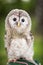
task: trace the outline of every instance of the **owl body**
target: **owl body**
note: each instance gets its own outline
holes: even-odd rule
[[[33,52],[34,54],[32,47],[33,44],[32,43],[29,49],[27,42],[25,38],[14,38],[16,39],[12,39],[11,42],[10,48],[8,52],[8,58],[12,60],[16,58],[17,59],[22,58],[20,57],[24,58],[28,58],[33,57]],[[25,54],[25,55],[24,56],[24,54]]]
[[[34,38],[30,31],[31,31],[31,19],[29,15],[26,11],[19,9],[13,9],[15,10],[11,10],[7,16],[5,22],[5,32],[6,30],[5,38],[5,48],[7,49],[8,57],[8,61],[21,58],[24,58],[29,61],[35,64],[36,65],[38,64],[36,63],[35,62],[33,59],[34,52],[33,47]]]

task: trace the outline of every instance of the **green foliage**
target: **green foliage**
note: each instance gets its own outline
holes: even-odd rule
[[[6,2],[8,0],[1,0],[3,1],[0,0],[0,16],[6,16],[9,11],[16,8],[27,10],[29,13],[33,13],[35,9],[36,5],[36,1],[38,0],[30,0],[30,2],[26,2],[28,3],[24,2],[20,1],[22,0],[18,0],[15,2],[10,3]],[[12,1],[13,1],[14,0],[12,0]]]

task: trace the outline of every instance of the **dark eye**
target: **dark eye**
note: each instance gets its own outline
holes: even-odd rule
[[[26,20],[24,19],[20,20],[23,22]]]
[[[13,17],[13,21],[16,21],[18,19],[14,18]]]

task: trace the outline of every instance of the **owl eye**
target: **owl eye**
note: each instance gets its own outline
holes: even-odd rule
[[[27,20],[27,17],[23,16],[20,18],[20,22],[24,24]]]
[[[10,21],[17,22],[19,19],[19,17],[15,15],[13,15],[9,17],[9,21],[12,20]]]
[[[13,17],[13,21],[16,21],[18,19],[14,18]]]
[[[25,19],[21,19],[22,22],[25,22]]]

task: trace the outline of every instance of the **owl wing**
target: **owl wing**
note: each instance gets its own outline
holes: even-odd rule
[[[34,41],[34,37],[32,33],[33,32],[30,32],[26,34],[25,38],[29,47],[31,47],[32,46]]]
[[[31,31],[30,33],[31,41],[34,42],[34,37]]]
[[[4,35],[5,39],[4,37],[5,45],[5,49],[7,49],[8,50],[10,45],[11,37],[11,30],[8,24],[8,23],[5,22],[5,37]]]

